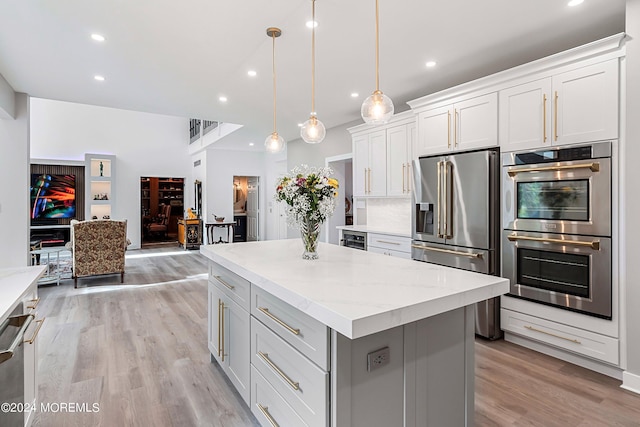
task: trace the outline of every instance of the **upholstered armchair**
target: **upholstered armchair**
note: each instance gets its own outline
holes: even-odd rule
[[[159,212],[158,217],[154,218],[154,222],[149,223],[147,227],[147,234],[160,234],[166,237],[167,232],[168,228],[171,211],[171,206],[168,204],[161,204]]]
[[[111,220],[89,220],[91,221],[72,222],[71,227],[71,238],[72,262],[74,285],[77,289],[77,281],[80,277],[121,273],[121,284],[124,278],[125,266],[125,253],[128,243],[126,235],[127,222]]]

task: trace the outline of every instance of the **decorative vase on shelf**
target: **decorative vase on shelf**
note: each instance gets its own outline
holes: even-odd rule
[[[321,222],[312,220],[307,218],[300,223],[300,227],[301,235],[304,247],[302,258],[308,260],[313,260],[318,259],[317,247],[320,230]]]

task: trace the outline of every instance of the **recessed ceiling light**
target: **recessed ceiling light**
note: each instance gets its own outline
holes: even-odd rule
[[[349,95],[353,98],[355,98],[359,97],[359,94],[355,92],[354,92]]]
[[[100,42],[104,42],[105,41],[105,37],[102,35],[94,33],[95,34],[91,34],[91,36],[92,40]]]
[[[298,123],[298,127],[302,127],[303,125],[303,123]]]
[[[255,77],[257,74],[258,73],[254,70],[250,70],[247,72],[248,76],[253,77]]]
[[[101,75],[95,75],[94,78],[96,81],[104,81],[105,79],[105,77]]]
[[[428,61],[426,64],[427,67],[432,68],[430,67],[435,67],[437,63],[434,61]]]
[[[316,21],[311,21],[311,20],[306,22],[306,27],[310,29],[318,26],[318,22]]]
[[[567,5],[571,7],[576,6],[580,4],[583,3],[584,0],[570,0]]]
[[[220,96],[219,99],[220,102],[227,102],[227,97],[225,96]]]
[[[254,146],[254,144],[255,143],[251,142],[250,141],[249,146]]]

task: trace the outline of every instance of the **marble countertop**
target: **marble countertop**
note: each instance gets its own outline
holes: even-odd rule
[[[33,266],[27,267],[6,268],[0,269],[0,314],[1,316],[0,321],[6,318],[22,299],[28,289],[46,270],[46,266]]]
[[[412,237],[410,232],[406,230],[403,231],[399,230],[388,229],[376,227],[372,227],[365,225],[352,225],[346,226],[336,226],[337,229],[358,231],[362,232],[382,234],[403,237],[411,238]]]
[[[509,281],[502,278],[363,251],[358,251],[335,245],[320,243],[318,249],[320,259],[312,261],[302,260],[303,245],[300,239],[277,240],[201,246],[200,250],[203,255],[245,278],[255,285],[299,309],[352,340],[361,337],[442,313],[506,293],[509,289]]]

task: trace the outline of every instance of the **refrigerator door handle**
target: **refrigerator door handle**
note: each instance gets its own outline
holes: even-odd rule
[[[447,177],[446,196],[446,211],[447,215],[446,220],[445,239],[449,239],[453,238],[453,169],[453,163],[448,160],[445,164],[445,176]]]
[[[437,198],[436,202],[437,206],[436,205],[437,211],[437,238],[444,238],[441,227],[441,223],[442,215],[441,215],[443,207],[442,194],[442,171],[443,161],[438,161],[437,166]]]
[[[442,172],[443,170],[443,190],[442,192],[444,197],[442,198],[443,202],[442,204],[443,208],[444,226],[442,237],[446,239],[449,239],[453,237],[450,233],[450,225],[452,219],[451,210],[451,199],[450,195],[451,191],[452,183],[450,182],[452,178],[449,172],[451,162],[447,161],[443,161]]]

